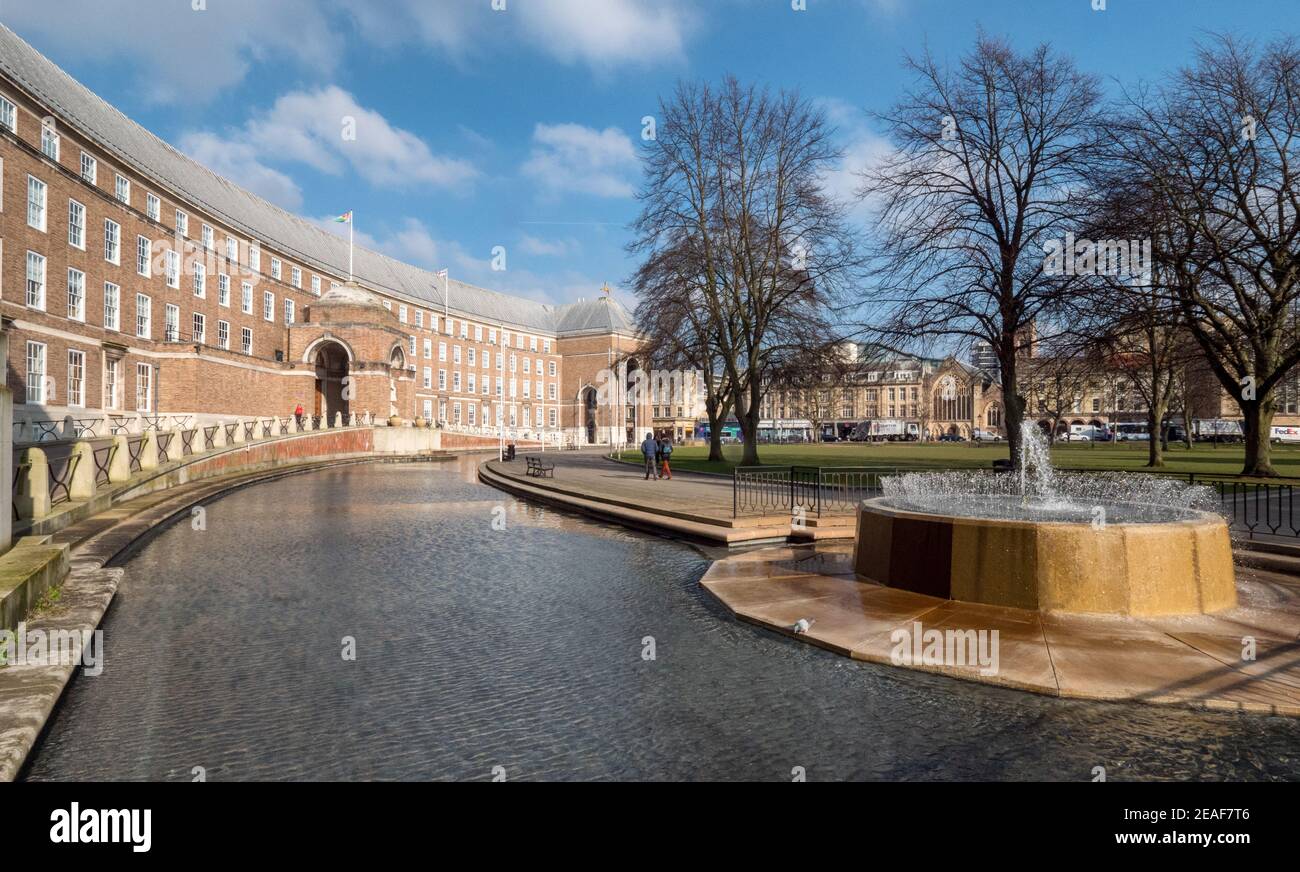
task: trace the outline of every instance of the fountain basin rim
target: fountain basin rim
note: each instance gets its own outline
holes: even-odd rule
[[[897,497],[883,496],[861,501],[858,508],[859,512],[868,511],[893,517],[902,517],[921,520],[940,520],[949,522],[1014,528],[1067,527],[1082,527],[1091,525],[1091,520],[1072,521],[1048,519],[987,517],[975,514],[921,510],[916,508],[904,508],[891,504]],[[1110,528],[1149,528],[1162,525],[1199,526],[1208,524],[1228,526],[1226,520],[1217,513],[1187,508],[1169,509],[1181,513],[1181,517],[1163,518],[1141,521],[1107,521],[1105,527]],[[1140,503],[1107,503],[1102,506],[1142,506],[1148,504]]]

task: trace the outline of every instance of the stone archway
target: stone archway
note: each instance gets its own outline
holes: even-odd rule
[[[406,369],[406,354],[401,345],[397,344],[392,348],[389,358],[389,385],[390,417],[399,415],[397,382]]]
[[[351,394],[349,376],[349,356],[346,348],[338,342],[327,340],[317,345],[313,358],[315,370],[314,415],[321,416],[331,427],[338,413],[345,421],[349,418]]]

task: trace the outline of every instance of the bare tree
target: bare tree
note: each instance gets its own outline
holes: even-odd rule
[[[1021,374],[1027,402],[1026,406],[1029,413],[1046,415],[1051,423],[1049,438],[1055,440],[1063,419],[1072,414],[1078,414],[1083,397],[1097,374],[1095,363],[1088,355],[1068,344],[1060,344],[1044,355],[1027,362]]]
[[[1295,327],[1300,300],[1300,54],[1295,38],[1282,38],[1262,48],[1222,36],[1198,48],[1194,62],[1158,89],[1131,97],[1132,116],[1116,137],[1117,156],[1145,178],[1170,225],[1154,239],[1154,259],[1175,278],[1168,284],[1188,330],[1205,354],[1210,368],[1224,389],[1237,400],[1243,415],[1246,445],[1243,475],[1273,476],[1269,441],[1276,387],[1300,361],[1300,336]]]
[[[744,442],[743,464],[758,464],[757,436],[763,392],[773,367],[783,367],[804,348],[808,334],[829,329],[826,301],[851,280],[857,249],[844,221],[845,207],[824,193],[821,180],[841,157],[823,112],[795,93],[758,90],[729,77],[716,90],[703,84],[682,84],[661,107],[656,136],[643,147],[646,175],[630,250],[645,257],[636,282],[638,291],[653,285],[652,277],[664,252],[676,249],[689,265],[673,268],[691,276],[702,318],[731,392]]]
[[[1044,255],[1070,231],[1080,229],[1088,212],[1087,182],[1101,150],[1097,81],[1043,45],[1022,56],[1005,43],[982,35],[953,72],[942,68],[929,56],[906,61],[918,82],[892,110],[880,115],[897,153],[865,174],[861,193],[877,205],[879,216],[876,287],[868,300],[882,307],[874,322],[896,345],[940,339],[989,343],[998,358],[1011,459],[1019,463],[1020,426],[1026,409],[1019,382],[1020,362],[1033,338],[1036,322],[1059,318],[1081,276],[1053,274]]]

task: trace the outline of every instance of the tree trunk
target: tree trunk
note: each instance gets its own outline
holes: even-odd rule
[[[1165,445],[1165,432],[1161,425],[1164,417],[1164,404],[1148,404],[1148,416],[1149,442],[1147,467],[1155,468],[1164,466],[1163,452]]]
[[[1271,454],[1270,433],[1274,410],[1272,396],[1268,395],[1260,399],[1249,401],[1239,401],[1243,416],[1243,424],[1245,443],[1245,460],[1241,475],[1263,477],[1274,477],[1278,475],[1271,464]]]
[[[1021,462],[1021,429],[1024,418],[1025,401],[1017,393],[1017,377],[1015,369],[1014,351],[1009,359],[1000,360],[1002,379],[1003,402],[1006,419],[1006,430],[1009,458],[1014,469],[1019,470]]]
[[[708,461],[724,461],[722,450],[721,433],[722,425],[725,420],[726,410],[726,405],[718,402],[716,398],[708,398],[706,402],[706,411],[709,422],[709,450]]]
[[[750,466],[756,466],[760,464],[757,446],[758,426],[761,410],[758,382],[751,380],[751,384],[748,390],[748,396],[744,396],[744,410],[740,409],[741,403],[737,402],[737,417],[741,424],[742,435],[744,443],[741,465]]]

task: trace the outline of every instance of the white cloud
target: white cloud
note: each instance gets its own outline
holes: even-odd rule
[[[243,126],[222,136],[209,132],[190,132],[181,137],[181,148],[217,172],[284,206],[289,189],[298,189],[286,175],[270,168],[268,164],[290,162],[304,164],[324,173],[341,176],[348,167],[367,182],[384,188],[424,184],[434,187],[460,190],[477,178],[478,172],[468,161],[435,155],[418,135],[392,125],[381,115],[358,104],[351,94],[332,86],[310,91],[300,91],[281,96],[270,110],[255,116]],[[345,124],[355,129],[355,138],[344,138]]]
[[[604,69],[627,65],[645,66],[681,61],[687,39],[697,30],[700,18],[696,5],[685,0],[600,0],[598,10],[590,0],[509,0],[505,11],[493,11],[486,0],[473,4],[460,0],[392,0],[383,4],[355,4],[347,9],[363,39],[385,47],[412,43],[427,46],[456,62],[519,42],[566,64],[582,64]]]
[[[519,247],[524,253],[536,256],[562,256],[567,255],[577,250],[578,246],[574,240],[547,240],[524,234],[520,241]]]
[[[407,216],[396,229],[382,227],[379,235],[353,229],[353,241],[358,246],[384,254],[406,263],[432,270],[442,269],[451,260],[457,260],[463,256],[459,243],[435,239],[426,226],[417,219]],[[309,219],[324,230],[346,239],[350,233],[348,225],[336,222],[334,215]]]
[[[315,0],[210,0],[202,11],[194,10],[191,3],[174,0],[133,0],[127,13],[120,4],[101,0],[61,0],[57,3],[11,2],[4,4],[5,25],[37,42],[38,47],[94,63],[120,62],[136,75],[139,92],[158,103],[206,102],[218,93],[242,81],[253,65],[270,60],[291,63],[329,76],[342,52],[342,40],[331,28]]]
[[[554,125],[538,124],[534,131],[532,152],[521,168],[522,174],[536,182],[545,195],[554,196],[564,193],[577,193],[609,198],[629,198],[635,193],[634,180],[638,164],[635,147],[627,135],[612,126],[601,131],[578,124],[568,123]]]
[[[631,63],[650,65],[681,59],[688,34],[695,29],[694,7],[678,0],[602,0],[597,11],[588,0],[515,0],[523,37],[563,62],[605,67]]]
[[[257,149],[245,143],[232,142],[210,133],[197,132],[184,135],[178,144],[181,150],[214,172],[235,182],[267,200],[287,210],[294,211],[301,207],[303,199],[300,187],[288,176],[261,163]]]
[[[893,147],[886,139],[871,131],[867,125],[865,111],[835,97],[818,100],[818,105],[825,110],[828,119],[837,129],[843,154],[840,164],[822,177],[826,192],[842,202],[850,204],[853,217],[860,221],[869,218],[870,204],[858,200],[858,192],[863,183],[862,172],[876,166],[893,152]]]

